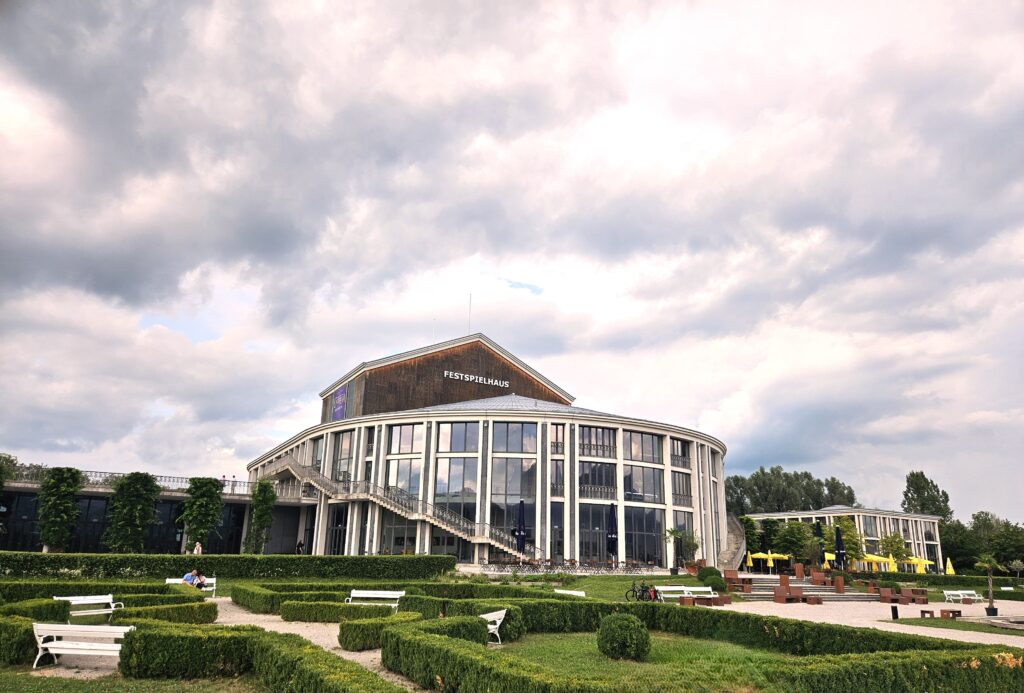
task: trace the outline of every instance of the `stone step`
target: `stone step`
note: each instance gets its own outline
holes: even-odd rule
[[[827,594],[813,595],[821,597],[823,602],[878,602],[878,596],[861,593],[851,593],[837,594],[831,593]],[[773,601],[774,595],[770,594],[761,594],[750,593],[739,595],[746,601]]]

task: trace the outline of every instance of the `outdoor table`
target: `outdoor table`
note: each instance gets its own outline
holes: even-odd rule
[[[679,602],[681,606],[695,606],[695,601],[693,597],[679,596]]]
[[[934,618],[935,616],[934,610],[920,610],[920,618]]]
[[[940,614],[941,618],[946,619],[950,619],[955,620],[962,616],[962,611],[954,609],[941,609]]]

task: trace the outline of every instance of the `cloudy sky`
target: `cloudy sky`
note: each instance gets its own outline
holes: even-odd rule
[[[169,474],[243,475],[247,460],[319,419],[317,392],[358,362],[481,330],[574,394],[578,405],[696,427],[726,441],[733,473],[775,464],[847,479],[865,504],[897,508],[907,470],[923,469],[949,491],[959,516],[983,508],[1024,521],[1024,3],[793,3],[330,3],[260,2],[38,3],[0,3],[0,447],[29,462]]]

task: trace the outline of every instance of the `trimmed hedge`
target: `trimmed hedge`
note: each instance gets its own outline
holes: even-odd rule
[[[55,596],[69,596],[113,593],[119,602],[121,596],[132,594],[185,594],[177,586],[154,582],[118,582],[91,580],[42,580],[22,579],[18,580],[4,579],[0,581],[0,596],[7,601],[18,601],[37,598],[51,598]],[[195,593],[194,588],[189,588]]]
[[[381,645],[381,635],[384,629],[390,626],[399,625],[418,620],[422,617],[418,613],[405,612],[384,617],[348,620],[340,622],[338,640],[342,649],[350,651],[358,651],[370,649],[378,649]]]
[[[327,601],[285,601],[280,604],[280,614],[282,619],[288,621],[327,622],[339,622],[345,620],[386,617],[393,614],[393,607],[386,605],[371,605],[349,604]]]
[[[306,583],[301,590],[293,589],[301,585],[285,584],[279,586],[290,589],[281,589],[276,584],[240,583],[232,586],[232,601],[240,606],[256,613],[279,613],[282,602],[289,601],[330,602],[342,602],[349,597],[353,589],[369,588],[384,590],[404,590],[409,594],[422,593],[416,583],[366,583],[362,584],[342,583]]]
[[[33,619],[19,616],[7,616],[0,619],[0,665],[28,664],[32,662],[36,655],[37,648],[32,626]]]
[[[475,616],[505,609],[506,613],[499,630],[502,643],[518,640],[525,634],[527,630],[521,608],[505,600],[498,601],[480,600],[453,600],[448,603],[445,612],[446,616]]]
[[[111,623],[120,622],[132,622],[138,619],[152,619],[174,623],[201,624],[207,624],[214,623],[218,616],[218,609],[215,602],[203,602],[134,607],[115,610],[111,616]]]
[[[482,644],[488,644],[489,635],[486,622],[478,617],[463,616],[414,622],[407,626],[402,627],[414,628],[422,632],[435,634]]]
[[[62,600],[40,598],[8,603],[0,607],[0,616],[20,616],[29,618],[36,622],[55,622],[64,623],[68,621],[70,610],[70,603]]]
[[[933,574],[927,573],[923,574],[911,573],[890,572],[872,573],[858,572],[849,574],[856,579],[871,580],[893,580],[904,583],[926,584],[937,587],[982,587],[987,588],[987,576]],[[1013,577],[1007,577],[993,576],[993,582],[994,586],[1016,586],[1023,583]]]
[[[233,676],[252,671],[268,689],[280,693],[400,693],[404,690],[386,681],[359,665],[336,656],[296,635],[267,632],[254,626],[178,626],[154,622],[140,622],[137,629],[126,636],[121,654],[119,669],[124,676],[136,678],[168,678],[191,679]]]
[[[399,598],[399,612],[413,612],[420,613],[424,619],[435,619],[444,616],[448,604],[450,600],[435,597],[415,595],[407,595]]]
[[[75,576],[89,578],[175,577],[197,567],[203,574],[224,578],[317,577],[396,579],[429,579],[455,569],[456,557],[447,555],[366,556],[256,555],[208,554],[199,556],[170,554],[91,554],[16,552],[0,552],[0,564],[3,576],[11,577]]]
[[[204,601],[204,595],[193,588],[192,593],[186,594],[141,594],[115,595],[115,600],[123,603],[126,608],[179,604],[196,603]]]

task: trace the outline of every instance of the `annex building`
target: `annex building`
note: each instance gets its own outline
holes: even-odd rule
[[[247,467],[250,483],[266,477],[287,488],[302,488],[297,505],[275,509],[275,534],[303,540],[310,552],[320,554],[446,553],[456,555],[460,561],[478,563],[514,558],[581,562],[632,561],[663,567],[673,564],[673,546],[665,531],[673,527],[693,532],[701,544],[696,556],[715,566],[727,537],[723,468],[726,446],[714,437],[687,428],[576,407],[570,394],[483,334],[476,334],[361,364],[322,390],[321,421],[256,458]],[[525,525],[526,547],[521,551],[513,531]]]

